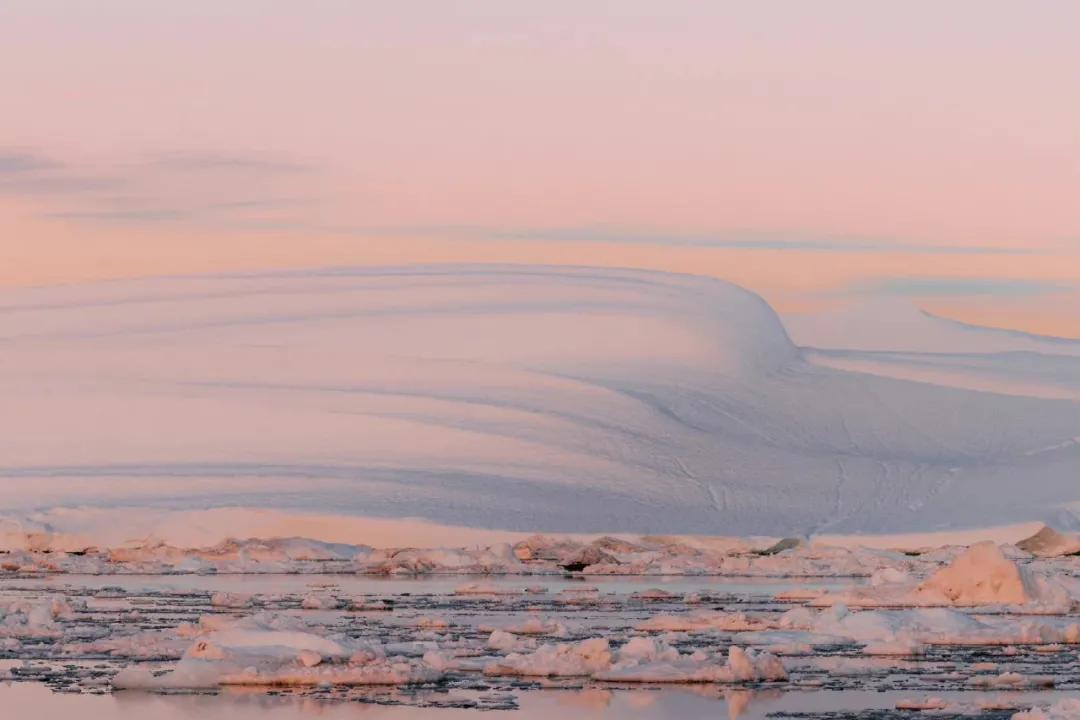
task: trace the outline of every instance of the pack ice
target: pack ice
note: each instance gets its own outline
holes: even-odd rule
[[[89,517],[70,508],[153,508],[158,512],[234,507],[385,519],[419,518],[448,525],[521,531],[794,535],[932,530],[1035,521],[1075,530],[1080,488],[1080,344],[973,330],[921,315],[920,347],[798,347],[770,306],[755,294],[723,281],[655,272],[564,267],[434,266],[177,277],[5,291],[0,297],[0,508],[16,533],[36,510],[63,507],[33,528],[45,533]]]

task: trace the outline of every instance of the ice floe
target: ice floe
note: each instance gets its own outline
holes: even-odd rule
[[[363,546],[346,552],[335,574],[313,574],[303,560],[289,560],[295,572],[272,577],[231,575],[221,567],[261,569],[266,558],[225,566],[207,564],[197,575],[169,564],[142,563],[129,554],[123,562],[88,566],[129,572],[104,576],[76,574],[94,555],[22,550],[0,589],[0,658],[56,664],[13,667],[13,678],[57,677],[78,687],[155,690],[208,690],[231,685],[317,687],[384,685],[397,687],[570,681],[595,685],[702,684],[804,688],[866,685],[1010,692],[1060,686],[1080,644],[1080,621],[1075,578],[1080,561],[1070,556],[1039,557],[1014,546],[943,547],[914,554],[802,543],[765,555],[752,542],[710,545],[671,538],[602,538],[606,553],[623,561],[646,553],[689,558],[721,568],[730,560],[766,563],[756,580],[722,574],[643,579],[565,570],[558,563],[594,545],[595,539],[550,536],[504,547],[491,555],[514,558],[502,575],[439,578],[432,562],[422,573],[368,573],[362,559],[375,554],[381,567],[394,553]],[[807,569],[821,570],[831,560],[858,575],[825,587],[805,586]],[[409,558],[452,559],[444,574],[460,576],[458,558],[487,551],[482,548],[411,550]],[[156,567],[163,575],[134,575]],[[139,591],[147,582],[160,589]]]

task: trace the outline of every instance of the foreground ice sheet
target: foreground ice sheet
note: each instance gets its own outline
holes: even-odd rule
[[[702,550],[667,538],[651,547],[609,537],[590,543],[569,538],[536,537],[500,552],[473,550],[512,563],[523,573],[534,561],[541,574],[454,578],[438,586],[412,571],[357,585],[363,566],[329,566],[344,574],[241,575],[80,575],[42,571],[41,562],[94,562],[89,554],[10,552],[40,564],[7,571],[0,586],[0,671],[14,681],[36,681],[73,691],[215,692],[228,687],[279,688],[326,699],[425,705],[439,692],[452,707],[510,708],[539,687],[611,689],[678,685],[721,688],[731,708],[729,692],[905,691],[894,700],[894,711],[935,710],[954,717],[992,713],[981,717],[1070,718],[1076,707],[1066,695],[1080,689],[1080,593],[1078,556],[1039,557],[1018,547],[987,544],[926,549],[914,554],[729,540],[703,556],[764,563],[777,577],[767,580],[696,575],[633,580],[606,572],[613,561],[659,552],[703,562]],[[863,575],[841,587],[818,587],[795,575],[801,567],[827,568],[830,561]],[[320,545],[305,540],[305,562],[349,562],[346,547],[322,548],[330,557],[316,561]],[[597,561],[598,573],[547,571],[586,555]],[[261,541],[257,549],[276,563],[289,541]],[[457,559],[451,551],[428,551],[428,558]],[[386,551],[366,550],[362,557],[388,558]],[[125,559],[145,571],[145,559]],[[1054,693],[1036,703],[1030,693]]]
[[[722,281],[660,273],[579,268],[450,266],[171,278],[9,291],[0,295],[0,480],[0,507],[18,527],[31,528],[37,508],[122,505],[178,510],[235,506],[386,519],[421,518],[454,526],[535,532],[738,533],[892,532],[1035,521],[1074,526],[1080,467],[1080,344],[962,331],[928,317],[936,336],[975,336],[978,342],[950,344],[948,352],[809,351],[792,343],[778,317],[760,297]],[[216,526],[141,524],[133,513],[123,542],[168,529],[192,546],[217,543]],[[40,523],[59,532],[95,531],[54,513]],[[106,527],[113,536],[126,526],[114,522]]]

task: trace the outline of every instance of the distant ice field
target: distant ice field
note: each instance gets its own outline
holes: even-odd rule
[[[771,535],[921,532],[1038,521],[1074,528],[1080,503],[1080,343],[963,326],[918,313],[839,316],[831,327],[806,318],[786,320],[806,347],[794,345],[780,318],[759,296],[720,280],[644,271],[530,266],[430,266],[156,278],[0,292],[0,513],[13,518],[56,507],[124,507],[175,510],[239,507],[383,519],[415,518],[445,525],[514,531]],[[853,342],[824,346],[818,339],[837,339],[836,322],[847,328]]]

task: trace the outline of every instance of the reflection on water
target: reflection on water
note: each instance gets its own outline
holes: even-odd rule
[[[388,705],[339,701],[254,689],[238,689],[211,695],[162,695],[134,692],[99,695],[56,693],[37,683],[1,683],[0,688],[0,717],[40,720],[145,720],[301,720],[308,718],[339,720],[354,718],[397,720],[458,720],[466,717],[476,720],[478,713],[474,708]],[[863,691],[758,691],[726,689],[715,686],[679,687],[647,689],[550,689],[517,694],[520,710],[493,710],[484,712],[482,717],[513,717],[522,720],[549,720],[562,717],[632,720],[691,720],[697,719],[763,720],[791,713],[827,713],[893,709],[898,701],[912,697],[910,693]],[[1078,693],[1010,693],[1004,698],[1011,706],[1024,707]],[[945,692],[936,695],[950,701],[967,703],[974,708],[980,700],[1002,702],[1003,697],[973,692]],[[432,693],[432,702],[468,701],[468,692]]]

